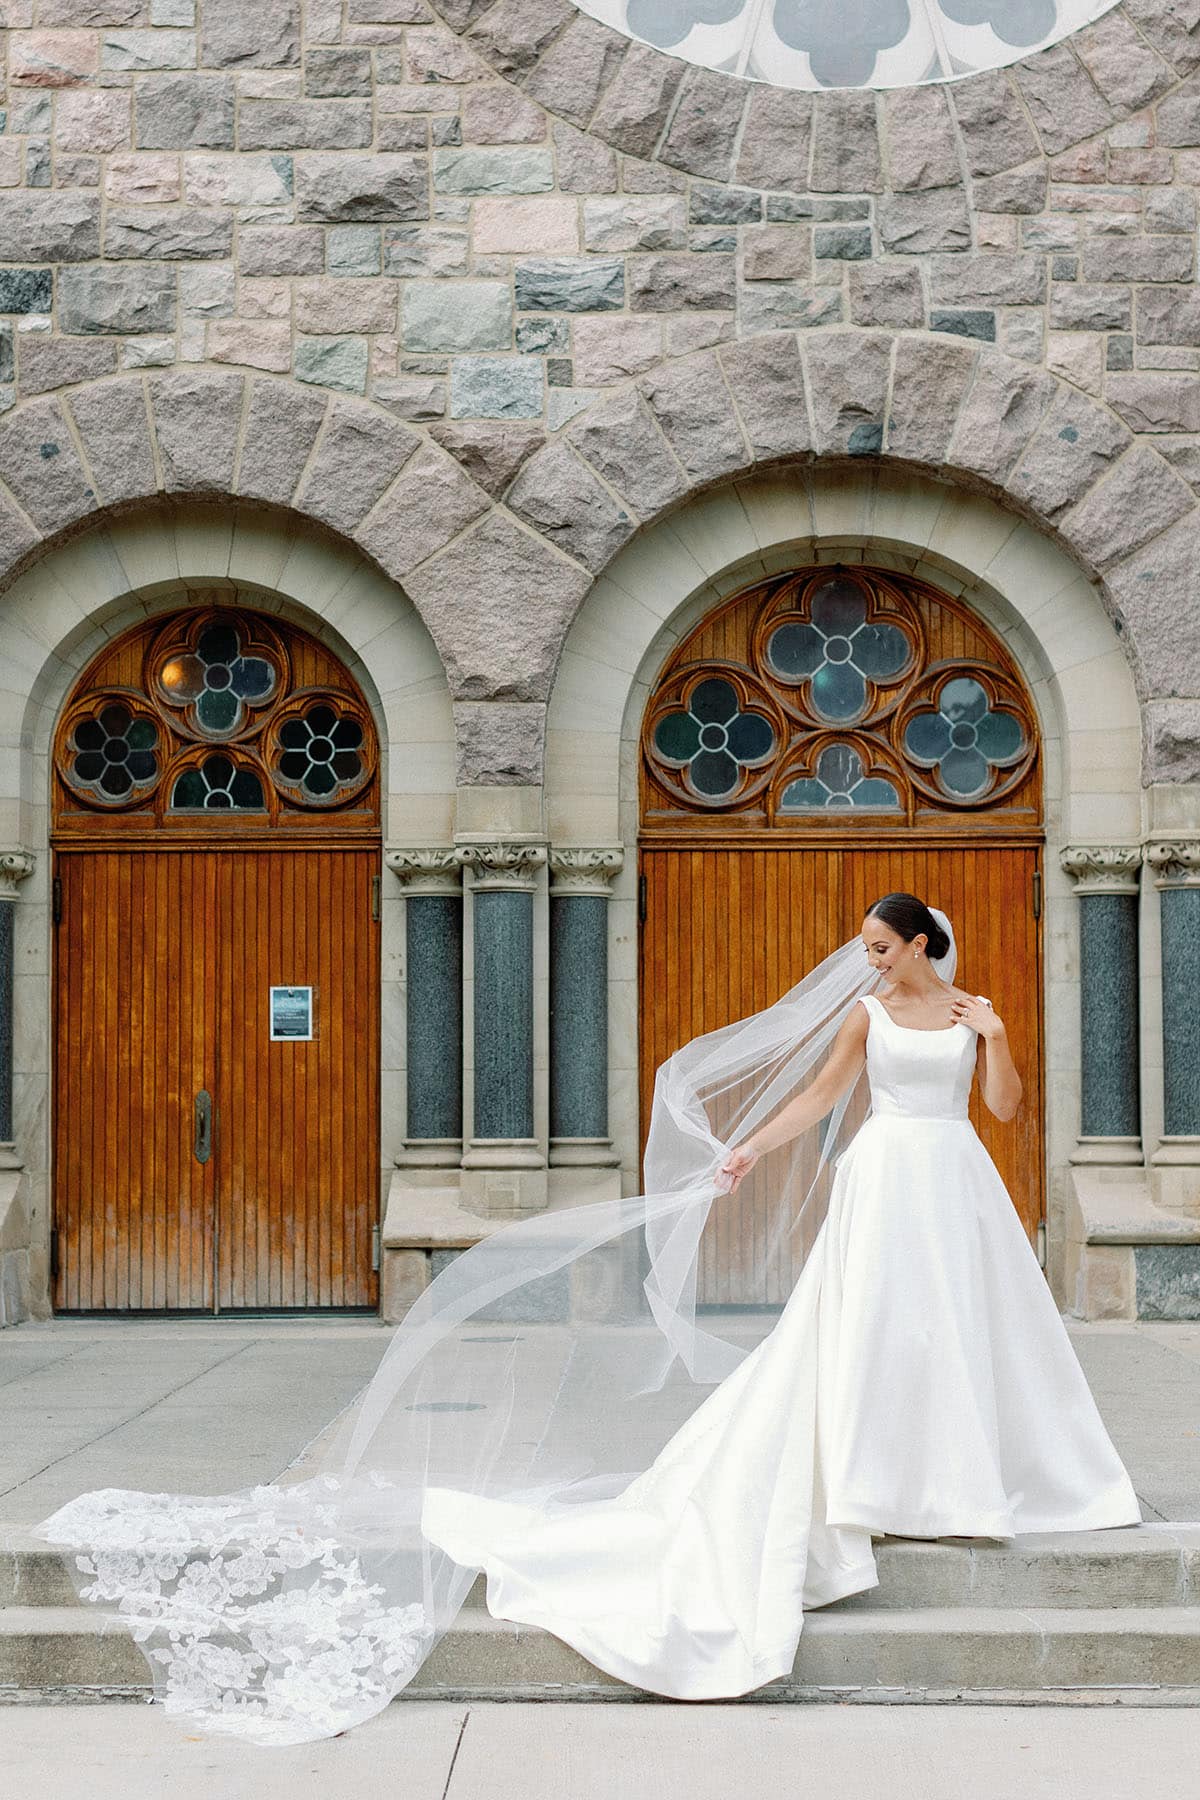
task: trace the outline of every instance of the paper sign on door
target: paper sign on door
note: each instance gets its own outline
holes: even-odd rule
[[[312,986],[294,987],[272,986],[270,990],[270,1036],[272,1040],[311,1040],[313,1036]]]

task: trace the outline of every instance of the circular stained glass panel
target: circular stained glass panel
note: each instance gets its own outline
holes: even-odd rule
[[[1112,9],[1116,0],[579,0],[583,11],[621,33],[702,66],[771,85],[795,89],[901,87],[945,81],[1004,66],[1060,40]]]

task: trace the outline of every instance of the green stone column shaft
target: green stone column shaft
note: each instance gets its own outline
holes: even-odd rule
[[[461,841],[456,854],[471,873],[473,952],[473,1051],[474,1101],[469,1160],[484,1166],[496,1158],[511,1160],[505,1148],[510,1146],[518,1162],[545,1164],[543,1154],[535,1144],[533,956],[534,904],[537,874],[546,861],[545,845],[531,840]]]
[[[406,1161],[453,1166],[460,1160],[463,1130],[463,945],[462,870],[454,847],[389,851],[384,860],[403,886],[405,901],[406,1046]]]
[[[552,1161],[609,1162],[608,1089],[608,930],[609,884],[624,860],[620,847],[550,850],[550,1128]]]
[[[1140,846],[1067,847],[1062,853],[1062,865],[1075,881],[1079,907],[1080,1041],[1080,1139],[1073,1161],[1101,1164],[1142,1162],[1139,989],[1139,882],[1142,853]]]
[[[1160,899],[1163,1034],[1163,1143],[1154,1160],[1200,1166],[1200,920],[1200,841],[1173,840],[1153,843],[1147,849],[1147,859],[1154,871]]]

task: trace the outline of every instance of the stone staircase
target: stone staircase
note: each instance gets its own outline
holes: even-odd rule
[[[1200,1524],[1153,1524],[1138,1529],[1022,1538],[1018,1543],[885,1540],[875,1546],[881,1586],[807,1615],[792,1675],[757,1692],[753,1699],[774,1701],[1103,1703],[1200,1706]],[[77,1599],[59,1554],[16,1533],[0,1534],[0,1700],[29,1703],[145,1698],[150,1688],[146,1663],[131,1639]],[[491,1619],[478,1580],[461,1614],[407,1691],[413,1698],[620,1700],[645,1697],[600,1673],[548,1633]]]

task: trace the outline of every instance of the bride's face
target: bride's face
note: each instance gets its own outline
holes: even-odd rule
[[[914,961],[914,948],[919,951],[923,940],[916,945],[909,943],[892,928],[872,914],[864,920],[861,935],[871,967],[891,980],[900,979],[907,975]]]

